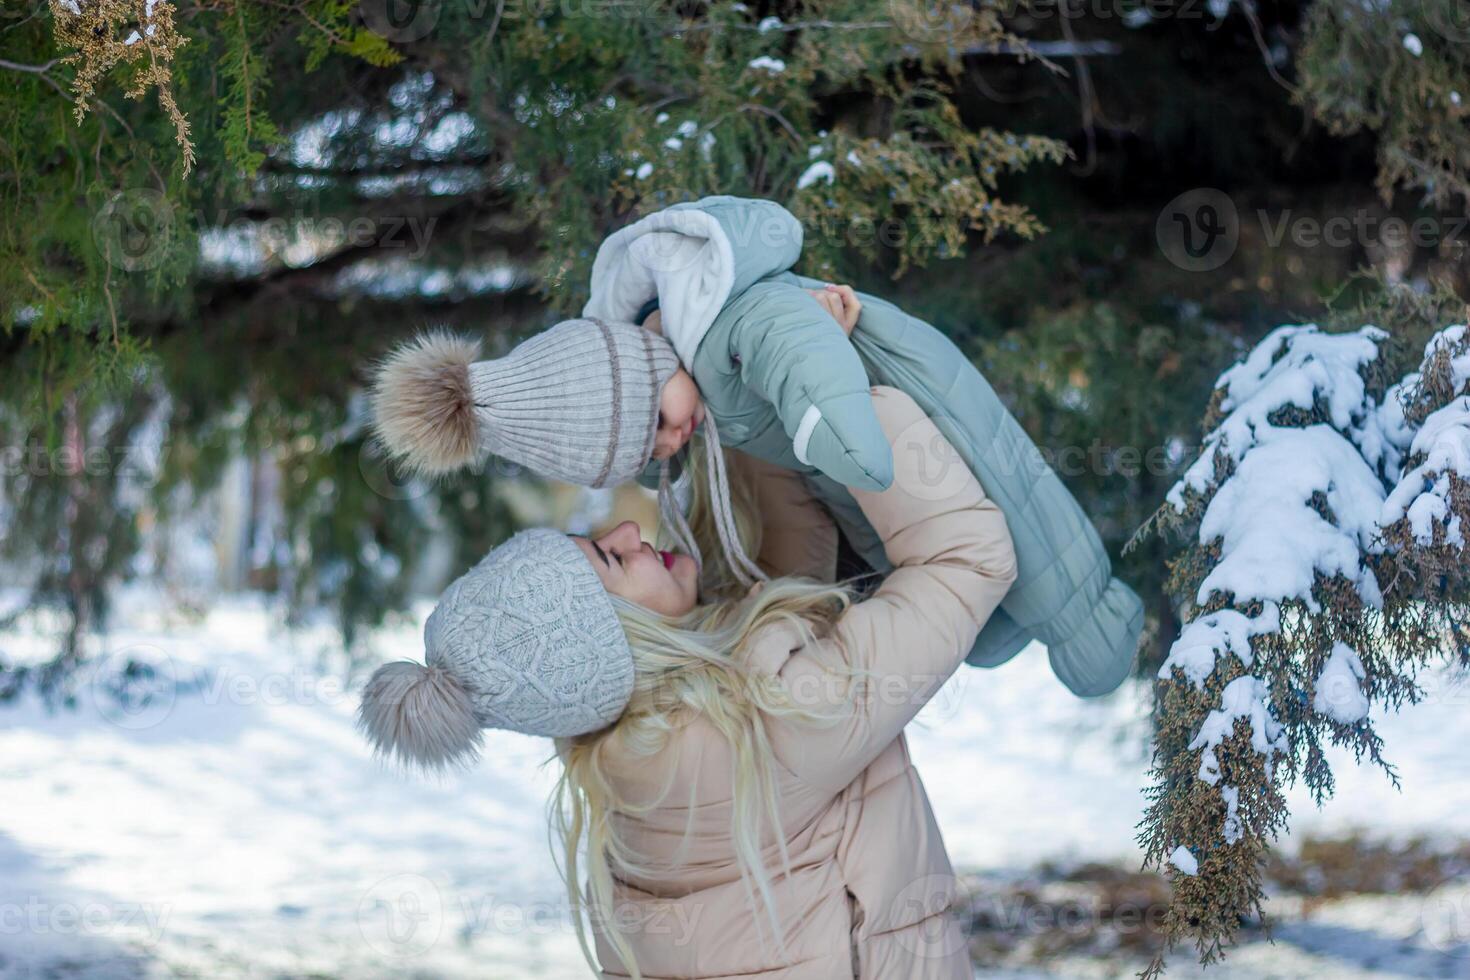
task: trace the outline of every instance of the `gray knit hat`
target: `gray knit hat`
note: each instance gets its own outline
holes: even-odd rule
[[[404,660],[379,667],[367,684],[359,712],[359,724],[379,753],[428,770],[474,759],[478,751],[482,728],[501,728],[538,736],[563,737],[593,732],[616,721],[629,701],[635,676],[631,649],[607,592],[587,558],[567,535],[546,528],[520,532],[492,551],[444,592],[425,626],[426,665]]]
[[[591,319],[567,320],[521,343],[502,359],[480,361],[478,343],[444,332],[424,334],[394,351],[379,368],[372,395],[377,433],[392,455],[419,473],[438,474],[457,469],[490,452],[548,478],[591,487],[612,486],[637,477],[652,457],[662,389],[679,367],[676,353],[663,338],[635,325]]]

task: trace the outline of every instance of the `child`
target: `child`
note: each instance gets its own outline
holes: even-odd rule
[[[862,313],[850,339],[838,332],[808,290],[821,285],[790,273],[800,254],[803,230],[792,215],[774,202],[715,196],[655,213],[609,236],[595,258],[586,315],[631,320],[655,303],[662,314],[660,327],[698,386],[709,417],[716,419],[726,445],[802,473],[833,514],[850,544],[879,572],[888,570],[881,549],[846,487],[885,488],[892,479],[892,460],[867,398],[869,385],[888,385],[905,391],[929,414],[1006,516],[1015,539],[1019,578],[977,641],[968,663],[993,667],[1015,655],[1032,637],[1046,644],[1054,671],[1073,692],[1086,697],[1112,691],[1129,672],[1142,624],[1142,602],[1124,583],[1111,577],[1110,564],[1094,527],[981,375],[942,333],[885,301],[859,293]]]
[[[928,414],[1001,509],[1012,531],[1019,568],[1018,579],[979,637],[967,663],[991,667],[1009,660],[1033,638],[1045,643],[1054,672],[1076,695],[1095,696],[1114,690],[1130,670],[1142,624],[1142,602],[1125,584],[1111,577],[1109,560],[1092,524],[978,371],[937,329],[874,297],[858,294],[863,309],[850,339],[836,327],[813,293],[823,285],[790,273],[801,251],[802,229],[791,214],[773,202],[716,197],[659,211],[609,236],[596,256],[585,317],[624,324],[658,306],[661,329],[699,390],[705,414],[711,484],[723,486],[721,443],[804,475],[856,551],[879,573],[889,570],[879,541],[846,488],[885,489],[893,479],[892,453],[872,409],[869,387],[884,384],[904,390]],[[738,570],[745,562],[717,489],[710,496],[730,564]],[[661,498],[668,501],[669,466],[663,465]],[[674,534],[689,549],[676,507]],[[914,493],[943,492],[939,484],[907,488]]]

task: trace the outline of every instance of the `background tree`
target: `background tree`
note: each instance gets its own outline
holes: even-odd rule
[[[150,513],[157,520],[211,488],[233,454],[269,455],[284,510],[254,577],[298,606],[323,602],[338,609],[346,636],[404,603],[403,575],[430,524],[458,526],[466,558],[507,531],[507,510],[481,482],[401,491],[370,453],[353,393],[367,364],[398,334],[432,321],[495,329],[494,350],[580,304],[596,242],[635,213],[708,193],[734,192],[783,198],[809,221],[808,267],[831,272],[882,252],[904,267],[963,252],[969,235],[1036,234],[1042,225],[1026,207],[997,197],[1001,176],[1067,155],[1060,141],[965,125],[952,92],[966,56],[1032,57],[993,8],[947,13],[937,23],[921,5],[867,3],[759,14],[740,5],[683,8],[657,3],[356,4],[59,0],[18,14],[3,28],[4,62],[20,89],[0,110],[6,223],[0,242],[8,366],[26,383],[10,388],[7,441],[61,455],[69,439],[55,408],[99,420],[147,390],[165,405]],[[50,537],[77,538],[67,482],[23,465],[11,469],[10,497],[43,519],[6,538],[12,556],[62,562],[69,572],[35,595],[69,607],[74,631],[102,622],[81,600],[131,571],[138,513],[97,490],[98,562],[83,567],[43,547]],[[109,436],[114,448],[147,438],[141,420]]]
[[[1334,779],[1323,750],[1327,744],[1345,747],[1397,777],[1368,713],[1373,705],[1395,710],[1424,696],[1416,678],[1422,666],[1441,661],[1470,667],[1463,527],[1470,521],[1470,498],[1464,491],[1470,457],[1470,341],[1461,323],[1432,334],[1414,371],[1401,373],[1405,345],[1378,325],[1329,334],[1313,326],[1281,326],[1220,377],[1205,422],[1205,450],[1168,494],[1153,526],[1183,538],[1168,586],[1187,622],[1158,673],[1154,776],[1140,838],[1151,864],[1168,866],[1175,888],[1164,926],[1169,940],[1192,937],[1204,963],[1217,959],[1247,917],[1264,914],[1261,878],[1265,849],[1289,821],[1282,788],[1302,778],[1319,803],[1332,794]],[[1429,316],[1466,312],[1458,298],[1406,295],[1397,319],[1401,337],[1416,336]],[[1379,308],[1377,320],[1394,323],[1394,310]],[[1162,969],[1162,955],[1147,973]]]

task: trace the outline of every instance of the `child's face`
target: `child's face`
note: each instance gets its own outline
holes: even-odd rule
[[[659,422],[654,445],[653,458],[659,460],[669,459],[686,444],[693,432],[704,420],[705,410],[696,385],[691,376],[681,367],[664,386],[660,396]]]

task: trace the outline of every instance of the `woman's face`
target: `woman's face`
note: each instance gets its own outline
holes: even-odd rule
[[[642,540],[638,525],[631,521],[625,521],[597,538],[573,536],[573,540],[586,556],[607,591],[661,615],[676,617],[688,612],[697,603],[698,573],[693,559],[688,555],[657,551]]]

